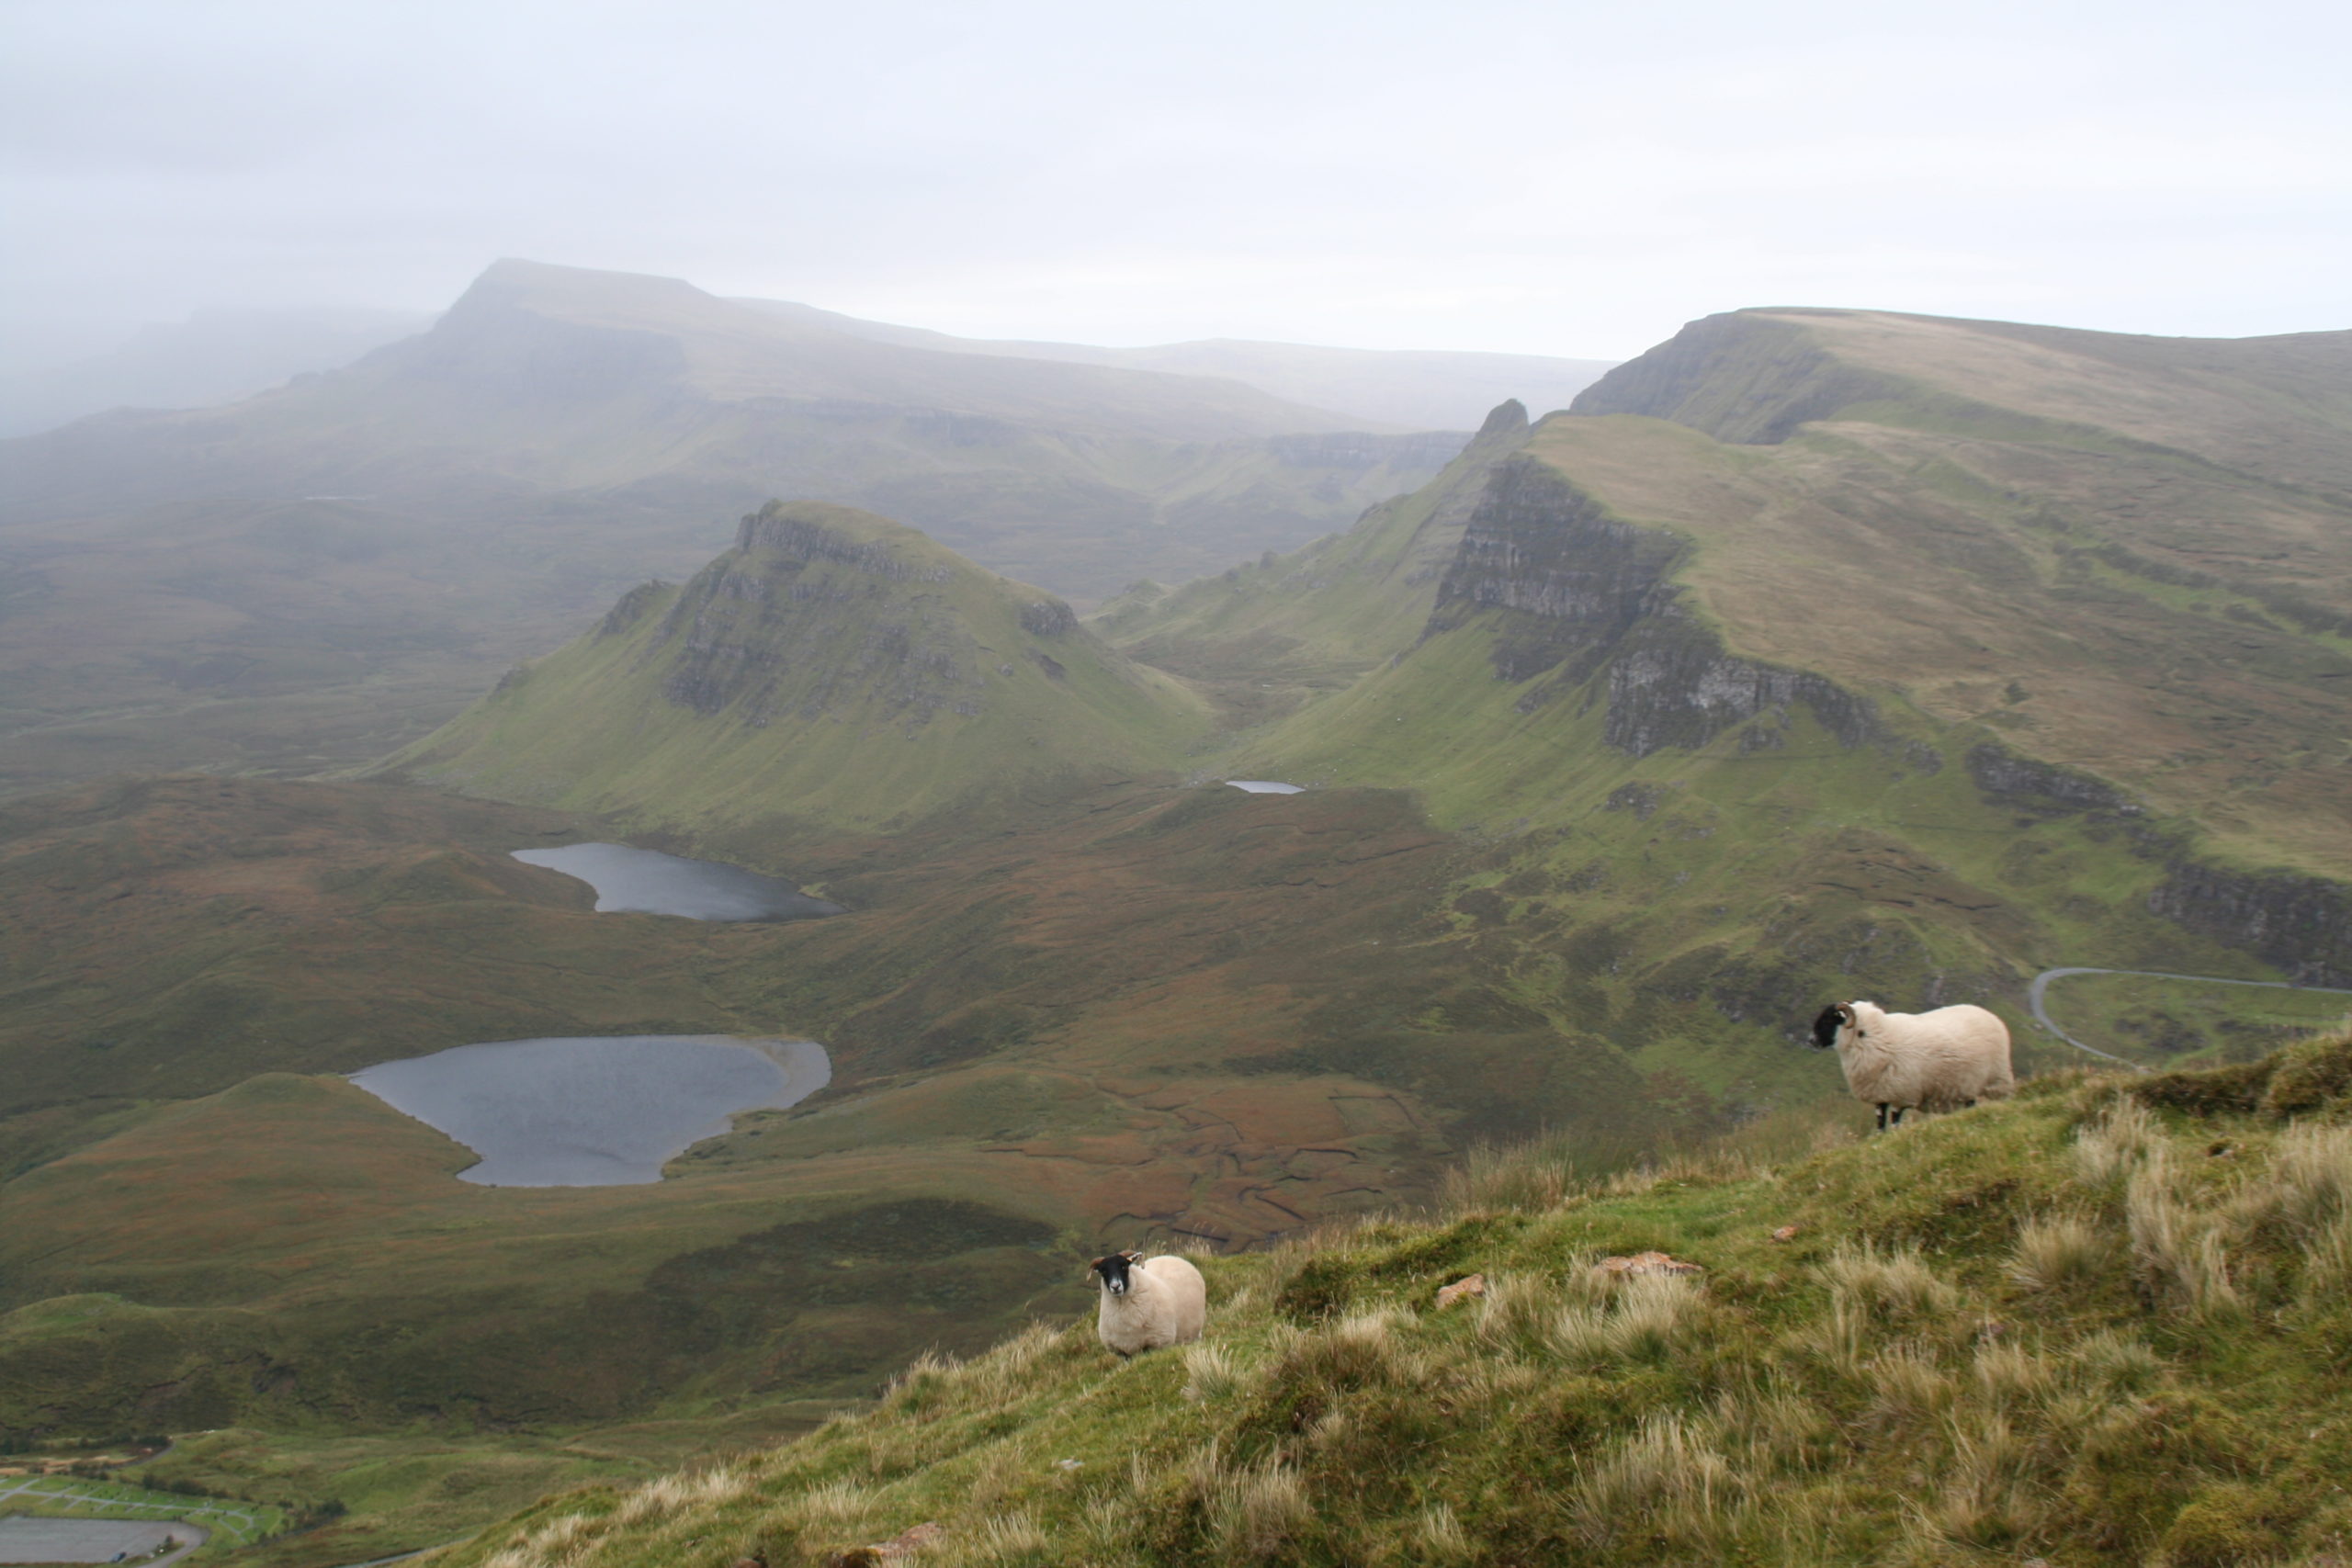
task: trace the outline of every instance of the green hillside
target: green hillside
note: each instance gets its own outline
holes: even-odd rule
[[[797,821],[836,830],[888,829],[1055,781],[1090,780],[1170,764],[1204,722],[1201,702],[1170,676],[1132,662],[1081,627],[1062,601],[979,570],[908,527],[851,509],[805,502],[772,505],[744,521],[736,547],[680,588],[650,584],[629,594],[589,638],[516,671],[458,723],[395,759],[392,766],[418,778],[484,794],[625,813],[642,822],[676,826]]]
[[[927,1564],[1749,1562],[1762,1564],[2139,1562],[2176,1568],[2331,1561],[2352,1547],[2352,1407],[2344,1359],[2352,1261],[2352,1038],[2340,1034],[2247,1067],[2133,1079],[2064,1073],[2032,1083],[2019,1100],[1859,1138],[1847,1123],[1788,1124],[1612,1179],[1579,1179],[1570,1156],[1538,1149],[1474,1160],[1430,1219],[1374,1221],[1250,1257],[1210,1259],[1211,1324],[1200,1345],[1117,1360],[1084,1324],[1040,1324],[979,1359],[918,1361],[875,1413],[837,1421],[800,1442],[625,1490],[592,1487],[557,1495],[446,1557],[452,1565],[811,1564],[921,1529]],[[1663,1252],[1684,1271],[1612,1275],[1599,1263]],[[1442,1308],[1439,1288],[1476,1275],[1484,1293]]]
[[[2089,372],[2016,411],[1973,400],[2028,382],[2058,350],[2008,328],[1834,311],[1715,317],[1598,382],[1575,409],[1514,436],[1507,415],[1430,491],[1374,511],[1351,533],[1169,594],[1132,595],[1097,623],[1137,657],[1244,688],[1207,762],[1229,775],[1413,790],[1436,822],[1484,846],[1452,905],[1526,1004],[1566,1036],[1741,1099],[1743,1065],[1825,987],[1852,986],[1915,1004],[1965,998],[2012,1008],[2030,973],[2063,963],[2342,983],[2352,971],[2351,646],[2340,617],[2352,606],[2352,502],[2279,474],[2220,436],[2194,454],[2181,430],[2202,409],[2220,431],[2276,409],[2280,445],[2317,474],[2349,426],[2324,375],[2344,344],[2174,344],[2056,333]],[[2112,429],[2085,423],[2106,394]]]

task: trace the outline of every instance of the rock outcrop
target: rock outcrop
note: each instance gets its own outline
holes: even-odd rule
[[[1500,610],[1490,655],[1498,679],[1521,683],[1550,676],[1519,700],[1524,713],[1575,692],[1605,670],[1605,740],[1637,758],[1670,746],[1696,748],[1736,725],[1760,719],[1766,746],[1791,707],[1803,704],[1844,746],[1862,746],[1883,734],[1872,705],[1818,674],[1744,659],[1725,650],[1718,635],[1692,615],[1670,573],[1685,548],[1676,535],[1617,520],[1550,465],[1519,456],[1497,465],[1442,582],[1424,637],[1453,629],[1483,613]]]
[[[1025,788],[1060,788],[1105,773],[1171,765],[1206,718],[1204,703],[1166,675],[1136,666],[1081,625],[1066,602],[980,568],[904,525],[854,508],[806,502],[771,504],[742,519],[735,545],[679,588],[653,582],[630,591],[590,636],[531,665],[447,728],[397,760],[424,777],[700,825],[782,818],[838,829],[901,824]]]
[[[1996,743],[1987,742],[1973,747],[1964,758],[1972,779],[1984,794],[2007,804],[2043,812],[2103,812],[2120,815],[2138,815],[2141,808],[2118,788],[2090,774],[2019,755]]]
[[[2300,984],[2352,987],[2352,888],[2331,880],[2280,872],[2244,872],[2201,863],[2179,863],[2147,898],[2150,910],[2198,933],[2252,953],[2290,974]]]

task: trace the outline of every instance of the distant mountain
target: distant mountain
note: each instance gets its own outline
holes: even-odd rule
[[[854,336],[946,352],[1068,362],[1227,378],[1295,402],[1339,411],[1356,421],[1416,428],[1468,428],[1498,402],[1512,398],[1537,411],[1562,408],[1615,362],[1512,354],[1403,350],[1367,350],[1255,341],[1218,339],[1128,348],[1033,341],[965,339],[933,331],[867,321],[795,303],[745,299],[737,302],[787,319],[820,324]]]
[[[707,829],[754,820],[863,830],[899,828],[1058,779],[1089,781],[1168,761],[1206,726],[1206,705],[1173,678],[1127,660],[1082,626],[1063,601],[983,570],[902,525],[847,507],[774,503],[744,520],[735,547],[681,587],[651,582],[628,593],[590,637],[514,673],[464,716],[393,761],[396,772],[471,793],[609,811],[653,825]]]
[[[311,771],[398,745],[454,711],[514,658],[560,644],[631,581],[692,571],[724,544],[735,518],[772,499],[812,498],[871,508],[913,523],[988,566],[1085,603],[1144,574],[1178,581],[1342,526],[1371,503],[1418,486],[1454,455],[1460,434],[1376,432],[1234,382],[1128,369],[946,353],[885,344],[730,304],[676,281],[505,261],[489,270],[429,332],[225,409],[104,415],[0,446],[0,787],[23,787],[132,765],[206,765]]]
[[[114,350],[73,363],[0,377],[0,438],[35,433],[115,408],[178,409],[225,404],[281,384],[296,375],[334,369],[377,348],[424,330],[433,319],[424,313],[361,309],[199,310],[184,322],[149,325]]]

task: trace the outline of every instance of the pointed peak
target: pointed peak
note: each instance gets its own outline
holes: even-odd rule
[[[1477,433],[1479,438],[1501,434],[1516,434],[1528,429],[1530,421],[1526,407],[1518,399],[1507,399],[1489,412]]]

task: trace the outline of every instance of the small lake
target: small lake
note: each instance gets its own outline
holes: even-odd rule
[[[620,844],[590,842],[513,852],[513,858],[590,883],[597,894],[594,908],[600,912],[645,912],[718,921],[780,920],[818,918],[846,912],[842,906],[805,895],[788,882],[730,865],[690,859]]]
[[[1272,794],[1284,795],[1303,792],[1303,786],[1280,782],[1261,780],[1227,780],[1227,784],[1231,787],[1256,794]]]
[[[419,1057],[378,1065],[351,1075],[349,1079],[396,1109],[464,1144],[481,1156],[459,1179],[491,1186],[600,1186],[655,1183],[667,1161],[694,1144],[727,1132],[735,1112],[795,1105],[830,1082],[830,1060],[822,1046],[808,1041],[750,1040],[729,1036],[616,1036],[532,1039],[469,1044]]]
[[[159,1506],[154,1512],[167,1517],[157,1521],[23,1517],[0,1517],[0,1563],[104,1563],[122,1558],[147,1558],[170,1540],[186,1546],[202,1541],[209,1532],[169,1517],[169,1509]],[[11,1483],[0,1479],[0,1497],[9,1494]]]

